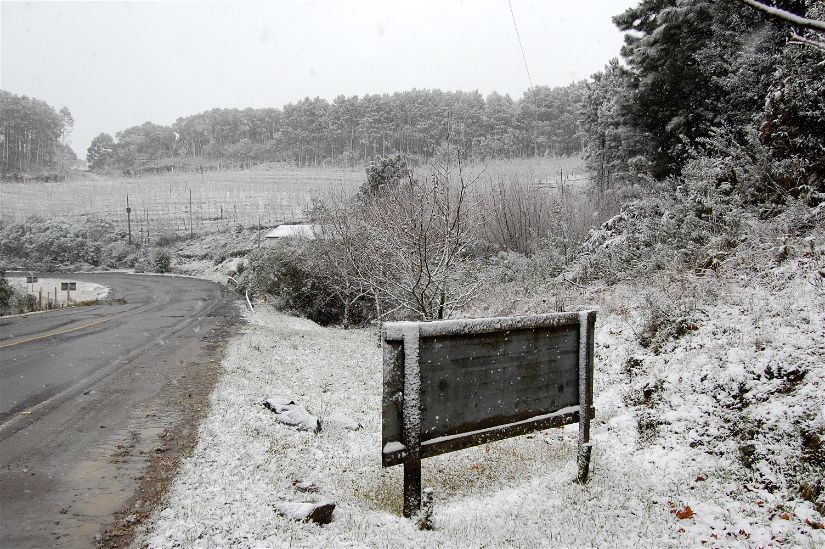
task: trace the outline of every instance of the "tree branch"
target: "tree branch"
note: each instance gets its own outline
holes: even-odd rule
[[[822,42],[809,39],[794,33],[791,38],[790,43],[809,46],[819,50],[825,52],[825,42]]]
[[[822,33],[825,33],[825,22],[798,16],[790,12],[774,7],[763,4],[755,0],[737,0],[744,4],[773,18],[807,29]]]

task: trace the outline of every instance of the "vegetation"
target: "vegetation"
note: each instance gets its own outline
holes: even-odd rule
[[[622,54],[626,61],[624,66],[614,60],[588,84],[584,102],[582,130],[586,132],[586,150],[591,168],[602,186],[629,182],[644,177],[680,176],[689,159],[701,156],[712,158],[725,168],[719,171],[718,184],[748,196],[749,202],[780,201],[790,194],[818,202],[825,187],[825,123],[825,53],[817,48],[797,45],[786,24],[735,2],[711,2],[700,0],[682,2],[645,0],[613,19],[620,29],[628,32]],[[778,5],[800,15],[823,19],[825,8],[821,2],[779,1]]]
[[[671,452],[705,452],[724,456],[726,480],[735,475],[771,494],[770,514],[803,499],[825,515],[822,398],[815,379],[821,350],[807,345],[825,284],[825,55],[810,28],[771,18],[741,3],[704,0],[644,0],[614,19],[627,34],[622,63],[614,59],[589,82],[556,89],[534,88],[516,102],[506,96],[418,91],[360,98],[308,99],[280,109],[215,110],[185,118],[166,128],[149,123],[95,139],[88,155],[92,167],[134,173],[220,164],[239,166],[275,160],[303,166],[365,162],[366,176],[336,194],[315,193],[308,215],[316,226],[314,238],[282,242],[254,251],[235,273],[243,289],[321,324],[358,325],[377,319],[440,319],[455,316],[551,311],[602,302],[612,288],[617,305],[602,310],[613,322],[596,351],[625,359],[627,402],[637,416],[638,446],[653,444],[670,430]],[[127,244],[113,224],[90,217],[78,226],[40,220],[0,227],[0,256],[43,264],[124,265],[167,272],[175,252]],[[571,185],[562,176],[507,164],[503,158],[575,153],[582,148],[597,185]],[[825,20],[825,4],[798,0],[778,0],[775,4],[799,16]],[[212,220],[230,227],[229,207],[224,217],[223,187],[209,206]],[[175,247],[180,237],[152,226],[152,244]],[[180,201],[175,211],[190,227],[199,221]],[[228,252],[211,242],[201,247],[222,263]],[[674,409],[687,406],[694,425],[680,422]],[[227,187],[253,186],[251,171]],[[261,197],[284,193],[283,186],[274,191],[265,180]],[[262,201],[246,220],[274,207]],[[163,199],[172,218],[172,184]],[[620,341],[621,321],[628,325],[628,341]]]
[[[158,273],[167,273],[171,272],[172,257],[168,249],[164,248],[159,248],[154,251],[152,255],[152,259],[154,271]]]
[[[0,316],[7,314],[10,310],[14,296],[14,291],[6,278],[4,270],[0,270]]]
[[[372,305],[363,293],[347,287],[333,277],[334,272],[329,265],[323,263],[323,254],[317,250],[317,244],[311,241],[282,241],[267,249],[257,250],[250,255],[250,267],[239,274],[243,288],[249,288],[259,295],[271,296],[279,308],[300,314],[321,325],[342,324],[346,326],[363,324],[373,317]]]
[[[29,172],[48,172],[56,175],[65,170],[77,158],[71,148],[66,145],[65,139],[71,131],[74,121],[68,109],[64,107],[57,111],[45,102],[25,96],[18,96],[0,89],[0,169],[0,177],[18,177]]]
[[[376,161],[371,163],[366,169],[367,175],[367,179],[358,192],[366,199],[377,196],[382,190],[397,186],[401,179],[410,176],[410,170],[405,160],[400,155],[396,155],[388,158],[380,158]]]
[[[248,166],[264,162],[283,161],[301,165],[351,165],[396,153],[418,163],[430,159],[445,141],[455,143],[470,157],[483,159],[546,155],[566,155],[578,153],[582,148],[577,121],[584,83],[577,83],[561,88],[533,87],[519,101],[493,92],[485,98],[477,92],[445,92],[438,90],[414,90],[392,94],[339,97],[330,102],[320,98],[307,98],[279,109],[217,109],[179,119],[170,127],[148,123],[121,131],[113,138],[107,134],[100,134],[89,149],[87,159],[93,168],[136,173],[222,166]]]

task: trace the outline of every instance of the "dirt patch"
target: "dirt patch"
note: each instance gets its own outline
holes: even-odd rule
[[[176,384],[167,386],[160,396],[163,409],[174,410],[174,414],[180,418],[174,426],[158,434],[157,443],[151,451],[147,468],[139,479],[139,485],[135,493],[115,515],[113,523],[103,531],[97,542],[97,548],[104,549],[124,547],[132,545],[140,528],[160,505],[183,460],[189,455],[197,443],[198,427],[209,409],[209,397],[218,379],[224,350],[228,342],[236,332],[240,314],[233,306],[227,316],[219,318],[215,331],[209,335],[210,342],[188,367],[195,375],[186,375],[180,378]],[[128,451],[128,447],[118,446],[113,453],[113,459],[118,459],[119,454]]]

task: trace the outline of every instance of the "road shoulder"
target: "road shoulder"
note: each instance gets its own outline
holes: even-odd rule
[[[209,343],[199,350],[184,367],[197,367],[197,375],[187,375],[180,377],[173,387],[168,387],[159,394],[155,406],[168,412],[178,420],[172,425],[158,433],[157,439],[134,494],[115,514],[112,522],[97,538],[97,548],[118,548],[132,545],[137,533],[163,500],[184,459],[190,454],[197,443],[199,426],[209,411],[209,398],[219,377],[220,367],[227,344],[236,335],[240,317],[240,307],[237,303],[222,316],[218,316],[216,324],[209,333]],[[128,443],[121,451],[128,452]]]

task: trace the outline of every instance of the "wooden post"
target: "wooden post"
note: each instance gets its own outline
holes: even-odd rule
[[[580,320],[579,373],[579,429],[577,462],[578,470],[577,481],[583,484],[587,482],[592,449],[590,441],[590,425],[592,401],[592,388],[594,357],[594,346],[595,310],[582,315]]]
[[[130,245],[132,244],[131,227],[131,209],[129,205],[129,196],[127,193],[126,198],[126,209],[127,215],[128,237],[128,244]]]
[[[38,307],[41,311],[43,308],[43,304],[42,285],[39,289],[38,306]]]
[[[419,333],[417,328],[405,333],[403,338],[404,346],[404,379],[403,402],[404,411],[403,416],[403,435],[406,452],[406,458],[404,462],[404,489],[403,512],[404,517],[409,518],[413,517],[421,508],[421,456],[420,437],[421,423],[419,344]]]
[[[261,233],[261,224],[260,215],[258,218],[258,224],[257,243],[257,248],[260,249]]]

